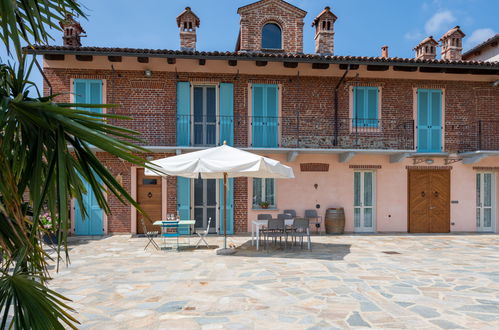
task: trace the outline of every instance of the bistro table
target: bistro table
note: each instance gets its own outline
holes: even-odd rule
[[[268,225],[268,220],[253,220],[252,223],[251,229],[252,233],[252,239],[251,241],[252,245],[255,245],[255,238],[256,240],[256,250],[260,249],[259,248],[260,235],[259,232],[261,228]],[[294,219],[285,219],[285,225],[288,226],[292,226],[294,221]]]
[[[177,223],[180,229],[181,226],[188,226],[188,235],[192,234],[191,233],[191,227],[195,224],[195,220],[182,220],[178,221],[172,220],[158,220],[153,223],[153,225],[158,226],[162,226],[164,222],[165,223]]]

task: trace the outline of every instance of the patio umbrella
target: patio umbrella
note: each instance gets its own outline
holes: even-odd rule
[[[151,169],[145,169],[145,175],[178,176],[189,178],[216,179],[224,179],[224,215],[223,219],[224,227],[224,251],[227,247],[226,222],[226,213],[227,179],[237,177],[272,178],[294,178],[293,169],[275,160],[231,147],[224,142],[224,145],[203,150],[165,158],[152,161]]]

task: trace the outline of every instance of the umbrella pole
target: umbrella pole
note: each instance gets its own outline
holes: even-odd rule
[[[224,196],[223,200],[224,206],[224,213],[223,217],[224,229],[224,249],[228,248],[227,247],[227,240],[226,225],[227,205],[227,174],[228,173],[224,172],[224,177],[223,181],[224,187]]]

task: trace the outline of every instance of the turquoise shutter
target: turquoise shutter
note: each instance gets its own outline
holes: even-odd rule
[[[367,97],[365,116],[366,114],[365,121],[365,126],[372,127],[378,127],[378,88],[374,87],[371,87],[367,88],[366,99]]]
[[[267,125],[265,147],[278,147],[278,85],[268,85],[267,88],[266,103],[266,107]]]
[[[264,102],[264,94],[265,92],[264,85],[254,84],[252,87],[252,108],[253,106],[252,115],[252,147],[264,147],[264,125],[265,121]]]
[[[417,93],[418,105],[418,121],[417,125],[418,133],[418,137],[417,141],[418,143],[417,147],[419,152],[429,152],[430,149],[429,144],[429,123],[428,121],[429,113],[428,94],[429,96],[428,90],[419,89]]]
[[[442,100],[441,96],[442,94],[441,90],[431,90],[429,93],[431,108],[431,112],[429,120],[430,124],[429,130],[430,152],[441,152],[442,150],[441,140],[442,130],[442,123],[441,114]]]
[[[379,112],[378,91],[378,87],[354,87],[353,92],[354,92],[353,103],[353,120],[352,122],[354,127],[362,126],[363,127],[377,127],[378,125]]]
[[[182,220],[188,220],[191,218],[190,207],[190,190],[191,186],[190,179],[182,177],[177,177],[177,196],[178,210],[178,214]]]
[[[442,128],[442,123],[441,112],[442,104],[441,90],[418,89],[418,96],[418,152],[441,152],[442,148],[441,140]]]
[[[253,106],[252,135],[253,147],[278,147],[278,85],[258,84],[254,84],[252,87],[252,102]]]
[[[190,146],[190,82],[177,82],[177,123],[176,132],[177,146]]]
[[[220,144],[226,141],[228,145],[234,145],[234,87],[232,83],[221,83],[220,86]]]
[[[227,234],[234,234],[234,179],[228,179],[228,183],[227,204],[227,220],[226,218],[227,226]],[[220,234],[223,235],[224,231],[223,223],[224,207],[223,196],[224,198],[224,189],[223,180],[218,180],[220,181],[219,185],[220,195],[220,222],[219,220],[220,226]]]
[[[95,104],[103,104],[102,93],[102,81],[100,80],[79,79],[75,79],[73,83],[74,85],[74,103]],[[101,113],[103,109],[97,108],[83,108],[86,110],[94,112]]]

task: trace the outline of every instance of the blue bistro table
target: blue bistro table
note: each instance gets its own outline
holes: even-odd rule
[[[179,245],[179,238],[182,236],[190,236],[191,232],[191,226],[195,224],[195,220],[191,220],[169,221],[162,220],[152,223],[157,226],[161,226],[161,235],[163,238],[166,247],[166,238],[176,238],[176,246],[178,251]]]

